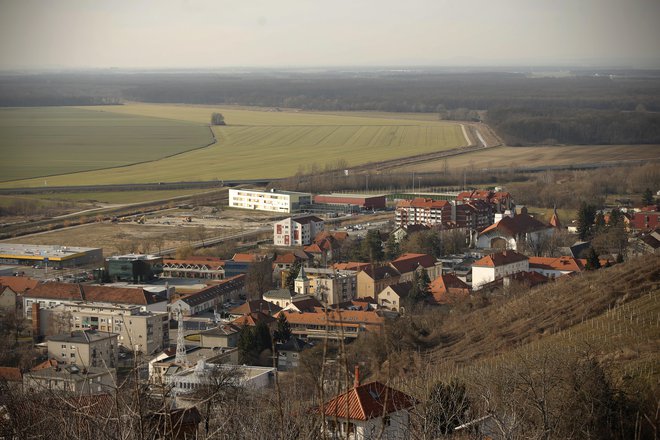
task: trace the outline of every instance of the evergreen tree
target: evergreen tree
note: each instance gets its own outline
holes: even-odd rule
[[[295,287],[295,281],[300,271],[301,265],[302,267],[302,262],[297,259],[289,270],[288,274],[285,281],[285,287],[291,292],[293,292]]]
[[[643,193],[642,196],[642,205],[645,206],[653,205],[654,201],[653,198],[653,194],[650,188],[646,188]]]
[[[237,346],[239,354],[239,362],[242,364],[251,365],[256,361],[254,353],[254,349],[256,344],[255,334],[254,331],[254,327],[246,326],[241,329]]]
[[[426,299],[430,293],[430,279],[425,269],[420,270],[416,270],[413,274],[412,287],[408,295],[409,301],[412,305],[420,302]]]
[[[590,236],[592,232],[593,225],[595,220],[596,210],[594,206],[586,204],[586,202],[582,202],[579,209],[577,214],[578,218],[577,220],[578,224],[577,228],[578,232],[578,235],[581,240],[587,240]]]
[[[596,270],[600,268],[601,268],[601,266],[600,261],[596,252],[594,248],[592,247],[587,255],[586,270]]]
[[[363,260],[371,262],[379,262],[383,260],[384,255],[382,247],[382,242],[380,236],[380,232],[377,230],[369,230],[366,235],[365,239],[361,242],[361,252]]]
[[[595,218],[593,230],[596,233],[601,232],[606,229],[606,224],[604,216],[601,210],[596,214]]]
[[[394,234],[390,234],[385,244],[385,260],[391,260],[395,259],[400,256],[401,252],[399,244],[396,240]]]
[[[284,343],[289,340],[292,335],[291,327],[284,313],[280,313],[277,323],[277,328],[274,334],[274,338],[277,342]]]

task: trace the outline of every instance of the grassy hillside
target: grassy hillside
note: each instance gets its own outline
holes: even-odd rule
[[[223,109],[191,106],[130,104],[125,106],[110,106],[103,111],[119,115],[146,118],[156,117],[174,123],[203,123],[209,120],[211,112],[219,110],[224,114],[227,126],[213,128],[218,141],[215,145],[156,161],[119,168],[52,177],[47,180],[49,185],[72,185],[236,179],[266,177],[285,177],[295,174],[300,168],[315,163],[320,166],[343,160],[350,166],[376,161],[427,153],[463,146],[467,144],[460,125],[436,121],[415,121],[408,119],[397,119],[393,114],[389,119],[363,116],[327,115],[315,113],[291,112],[275,112],[235,109]],[[1,186],[43,186],[43,178],[8,182]]]
[[[79,108],[50,107],[46,108],[0,108],[0,148],[3,153],[3,159],[0,163],[0,180],[11,180],[105,168],[158,159],[205,145],[212,141],[209,130],[203,124],[184,121],[169,120],[155,117],[125,114]]]

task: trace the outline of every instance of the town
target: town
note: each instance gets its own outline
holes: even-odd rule
[[[144,406],[141,420],[155,432],[172,432],[172,438],[192,438],[218,421],[216,411],[236,390],[271,401],[293,381],[309,382],[321,392],[307,410],[321,416],[321,430],[331,437],[372,438],[377,431],[385,438],[407,438],[417,423],[411,413],[418,398],[378,380],[364,381],[370,370],[369,338],[386,337],[386,328],[435,310],[440,314],[452,313],[477,298],[497,297],[555,284],[641,256],[657,262],[660,246],[659,207],[652,194],[635,206],[596,211],[593,207],[581,206],[576,220],[561,220],[556,208],[547,221],[534,216],[502,188],[433,192],[316,194],[241,186],[228,189],[227,209],[245,213],[246,220],[256,210],[274,215],[267,237],[225,259],[203,253],[205,242],[184,253],[104,255],[102,248],[0,243],[0,300],[4,332],[13,337],[4,343],[0,376],[3,392],[57,398],[77,409],[108,417],[120,409],[114,403],[118,394],[139,392],[144,400],[162,403]],[[467,420],[457,413],[437,422],[446,429],[487,432],[493,428],[488,420]],[[41,401],[32,399],[31,417],[39,417]],[[609,247],[595,246],[600,234],[607,234]],[[11,431],[11,420],[0,424]],[[139,224],[150,220],[138,215]]]

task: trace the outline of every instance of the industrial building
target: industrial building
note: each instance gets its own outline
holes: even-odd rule
[[[46,268],[54,268],[75,267],[95,265],[99,265],[103,263],[103,254],[101,248],[93,248],[77,247],[54,245],[40,245],[5,243],[0,243],[0,264],[7,265],[34,265]]]
[[[295,192],[289,191],[280,191],[273,189],[269,191],[265,191],[244,189],[229,189],[229,207],[245,209],[286,213],[292,213],[299,212],[303,206],[311,205],[312,197],[310,193]]]
[[[357,206],[363,209],[369,210],[384,209],[386,208],[386,195],[352,194],[330,193],[332,194],[321,194],[314,196],[314,203],[319,204],[342,205],[350,205]]]

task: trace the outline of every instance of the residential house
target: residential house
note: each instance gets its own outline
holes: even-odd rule
[[[94,330],[81,330],[49,337],[47,343],[49,358],[57,360],[60,364],[71,365],[80,365],[84,367],[115,368],[118,363],[118,334],[114,333],[101,332]]]
[[[263,300],[252,300],[248,301],[241,305],[229,310],[229,316],[233,319],[252,313],[260,312],[269,315],[273,315],[280,311],[282,308],[277,305],[270,302],[262,299]]]
[[[398,244],[411,234],[415,233],[428,231],[431,230],[431,227],[421,224],[409,224],[401,226],[394,229],[391,233],[394,237],[394,239]]]
[[[404,393],[379,382],[372,382],[360,385],[357,378],[353,388],[331,399],[318,408],[318,412],[323,412],[325,423],[324,429],[327,437],[334,439],[347,438],[356,440],[387,439],[405,439],[409,438],[410,411],[416,403],[414,398]]]
[[[513,217],[505,217],[481,231],[477,239],[476,247],[479,249],[509,249],[515,251],[521,251],[527,246],[532,247],[537,246],[542,243],[542,240],[554,233],[555,229],[551,226],[540,221],[531,216],[523,208],[523,212]]]
[[[23,389],[27,392],[55,391],[59,393],[67,393],[79,395],[108,393],[114,391],[116,387],[116,373],[114,369],[102,367],[84,367],[73,364],[63,366],[51,360],[43,363],[23,374]]]
[[[630,222],[631,227],[639,231],[655,230],[656,228],[660,227],[660,211],[657,206],[653,206],[643,207],[639,212],[635,212]]]
[[[378,293],[380,292],[388,286],[399,283],[401,275],[394,267],[387,265],[388,266],[373,267],[369,267],[358,272],[357,277],[357,298],[365,298],[369,297],[373,298],[377,298]]]
[[[217,327],[200,333],[200,346],[207,348],[215,348],[219,347],[224,348],[230,348],[237,347],[240,331],[240,327],[230,323],[217,325]]]
[[[38,280],[29,277],[21,276],[0,276],[0,285],[11,288],[11,290],[17,294],[23,294],[31,289],[35,287],[39,284]]]
[[[291,303],[282,309],[288,311],[295,311],[300,313],[309,312],[313,312],[324,307],[324,306],[316,297],[309,295],[297,295],[293,297],[293,298]]]
[[[252,312],[241,316],[233,320],[231,324],[236,327],[242,328],[247,326],[254,327],[261,323],[265,324],[271,331],[275,330],[277,324],[276,319],[272,316],[259,311],[255,312]]]
[[[324,304],[329,305],[349,301],[356,296],[357,288],[357,274],[353,271],[319,268],[307,268],[301,270],[302,274],[306,279],[296,280],[296,292],[301,293],[306,292],[306,294],[312,295]]]
[[[0,284],[0,309],[7,311],[16,311],[18,303],[18,295],[11,287]]]
[[[586,260],[582,259],[577,259],[571,256],[551,257],[532,257],[534,256],[528,258],[529,264],[529,270],[542,274],[549,278],[557,278],[561,276],[583,272],[586,266]]]
[[[388,286],[380,292],[377,296],[378,305],[385,310],[400,312],[402,307],[403,302],[413,288],[413,283],[409,281]]]
[[[519,272],[529,272],[529,260],[527,256],[509,250],[504,251],[488,255],[472,264],[472,287],[475,291],[483,285],[512,274]]]
[[[390,266],[397,270],[401,275],[400,282],[409,281],[413,281],[415,272],[420,272],[422,269],[426,271],[430,279],[433,279],[442,273],[442,263],[432,256],[427,254],[406,253],[391,261]]]
[[[278,371],[289,371],[298,367],[301,353],[305,350],[312,348],[313,345],[299,338],[292,336],[286,342],[276,345],[277,358],[278,360],[277,367]]]
[[[273,242],[275,246],[303,246],[311,244],[314,238],[319,233],[324,229],[324,224],[323,220],[315,216],[304,216],[306,217],[288,218],[274,223]]]
[[[431,281],[430,286],[431,296],[432,294],[434,304],[451,304],[462,300],[468,297],[470,293],[470,288],[468,284],[463,281],[455,274],[451,273],[447,273],[439,276]]]

